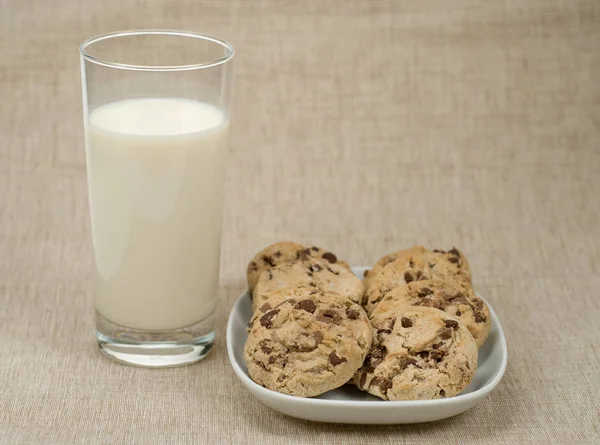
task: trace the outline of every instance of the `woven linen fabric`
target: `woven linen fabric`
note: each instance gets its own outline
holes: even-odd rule
[[[366,443],[461,444],[600,443],[600,199],[600,2],[593,0],[426,0],[422,1],[318,0],[290,1],[0,0],[0,444],[362,444]],[[236,46],[231,149],[228,163],[217,346],[204,363],[161,371],[123,366],[100,355],[95,343],[91,287],[92,253],[85,170],[78,46],[87,36],[132,27],[190,29],[226,38]],[[448,248],[454,244],[469,256],[476,289],[490,301],[504,324],[509,350],[509,365],[503,380],[484,402],[462,415],[435,423],[398,426],[367,426],[312,423],[285,416],[262,405],[238,381],[229,364],[225,346],[225,325],[231,305],[244,288],[245,265],[255,252],[271,242],[288,239],[327,247],[354,265],[372,265],[382,254],[415,244]]]

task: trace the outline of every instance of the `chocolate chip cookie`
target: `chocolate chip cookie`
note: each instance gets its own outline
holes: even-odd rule
[[[451,281],[429,280],[411,282],[406,285],[397,287],[389,292],[376,307],[372,313],[372,317],[376,317],[380,313],[392,310],[403,305],[408,306],[420,306],[433,307],[455,316],[465,325],[473,337],[478,348],[484,343],[489,334],[491,326],[491,320],[488,308],[484,301],[475,294],[469,283],[458,284]]]
[[[338,261],[337,256],[331,252],[315,246],[310,247],[306,247],[300,244],[292,242],[279,242],[265,248],[254,257],[247,266],[247,280],[250,291],[253,291],[260,276],[264,272],[278,265],[290,262],[306,260],[313,258],[321,258],[329,263],[340,265],[350,270],[349,266],[346,262]]]
[[[363,363],[364,359],[372,344],[372,333],[371,326],[364,310],[357,304],[336,294],[319,291],[302,299],[294,298],[285,300],[252,321],[244,352],[249,374],[255,382],[271,390],[302,397],[313,397],[343,385],[350,380]]]
[[[353,381],[359,388],[385,400],[413,400],[434,399],[454,396],[460,393],[470,382],[476,370],[478,353],[475,341],[467,329],[457,318],[435,308],[399,306],[386,312],[377,312],[371,319],[374,332],[373,345],[365,360],[364,364],[354,377]]]
[[[397,254],[396,258],[386,264],[377,271],[368,274],[369,278],[366,284],[366,289],[362,304],[370,315],[377,305],[385,296],[389,292],[397,287],[414,281],[435,279],[444,280],[453,280],[459,283],[463,282],[470,285],[471,279],[469,270],[464,268],[467,263],[463,261],[463,255],[457,250],[453,248],[450,252],[430,251],[421,247],[417,247],[408,250],[406,254]]]
[[[253,304],[255,309],[262,303],[266,294],[279,289],[294,287],[305,287],[328,292],[334,292],[347,298],[357,303],[361,301],[364,291],[363,283],[346,267],[336,264],[332,264],[322,259],[312,259],[303,261],[290,262],[276,266],[262,273],[258,280],[253,293]]]

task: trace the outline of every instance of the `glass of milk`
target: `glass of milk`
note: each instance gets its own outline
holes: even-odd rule
[[[97,340],[101,351],[119,361],[129,364],[154,367],[173,366],[195,362],[206,356],[214,343],[214,315],[217,304],[223,203],[224,172],[229,130],[229,103],[233,47],[223,40],[190,32],[154,30],[120,32],[94,37],[80,46],[88,185],[94,258],[93,296],[96,315]]]

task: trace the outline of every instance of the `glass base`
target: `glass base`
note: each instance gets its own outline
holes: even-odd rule
[[[180,329],[164,331],[145,331],[128,328],[114,324],[96,312],[97,341],[101,352],[113,359],[125,364],[144,367],[171,367],[194,363],[203,359],[212,350],[215,338],[214,325],[214,315],[199,323]]]

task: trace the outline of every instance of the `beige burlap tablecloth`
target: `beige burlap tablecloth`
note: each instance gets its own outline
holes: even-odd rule
[[[413,443],[417,444],[600,443],[600,2],[593,0],[305,1],[0,0],[0,444],[178,444]],[[90,281],[92,258],[82,127],[78,45],[86,36],[114,30],[149,27],[190,29],[225,37],[237,47],[231,154],[227,182],[217,346],[202,364],[174,369],[152,370],[121,366],[100,355],[95,344]],[[284,238],[326,246],[355,265],[371,265],[380,255],[408,245],[459,246],[470,257],[476,288],[490,301],[503,321],[509,348],[509,369],[494,393],[477,407],[457,417],[430,424],[399,426],[360,426],[311,423],[281,415],[262,405],[242,387],[228,364],[224,328],[233,300],[243,291],[245,266],[252,254],[266,244]]]

